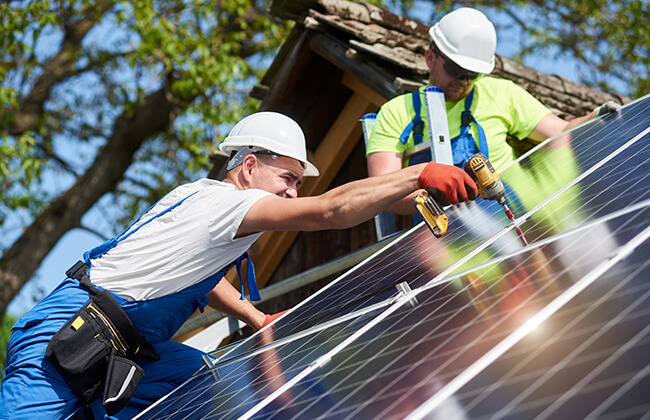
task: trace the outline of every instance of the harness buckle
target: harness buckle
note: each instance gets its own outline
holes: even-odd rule
[[[462,111],[461,116],[461,126],[469,126],[472,118],[471,112],[469,111]]]
[[[65,273],[68,278],[72,278],[77,280],[81,280],[86,274],[89,268],[87,264],[79,259],[73,266],[68,269]]]
[[[423,134],[424,130],[424,123],[423,121],[419,121],[419,122],[414,123],[413,128],[413,134],[415,135],[419,135]]]

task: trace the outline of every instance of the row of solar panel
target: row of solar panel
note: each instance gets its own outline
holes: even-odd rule
[[[604,417],[638,416],[650,411],[650,369],[648,359],[650,324],[648,268],[650,251],[650,193],[646,187],[650,170],[650,101],[645,98],[625,107],[620,113],[591,123],[549,142],[500,174],[510,189],[508,197],[531,244],[524,248],[497,204],[485,202],[449,208],[450,229],[446,237],[438,241],[421,225],[295,308],[271,328],[249,338],[217,361],[215,371],[201,373],[145,412],[140,418],[395,418],[433,416],[461,418]],[[413,292],[400,294],[395,285],[406,281]]]

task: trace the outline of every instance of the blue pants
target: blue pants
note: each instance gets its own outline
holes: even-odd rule
[[[81,403],[68,386],[60,374],[45,355],[46,348],[51,338],[88,300],[88,294],[75,280],[67,279],[14,325],[7,350],[7,362],[6,375],[0,386],[0,419],[68,418],[81,409]],[[157,362],[137,362],[144,371],[144,376],[128,406],[114,417],[122,419],[131,418],[182,383],[201,367],[203,352],[174,341],[165,341],[154,346],[162,358]],[[106,416],[99,398],[92,406],[93,412],[98,419]]]

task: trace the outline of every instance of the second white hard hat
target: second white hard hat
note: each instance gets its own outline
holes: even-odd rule
[[[440,51],[451,60],[466,70],[481,73],[489,73],[495,68],[496,32],[493,25],[482,12],[472,8],[460,8],[446,15],[429,29],[430,37]]]
[[[256,151],[265,150],[300,161],[304,167],[304,176],[319,176],[319,170],[307,160],[306,146],[304,134],[301,128],[294,120],[287,116],[276,112],[259,112],[247,116],[236,124],[224,141],[218,147],[223,152],[229,154],[234,150],[238,151],[238,155],[242,159],[248,154]],[[227,165],[229,170],[241,163],[236,161],[237,156]]]

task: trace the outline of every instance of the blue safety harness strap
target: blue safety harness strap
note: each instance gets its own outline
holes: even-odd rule
[[[247,285],[249,292],[250,300],[258,301],[262,299],[261,298],[257,287],[254,267],[251,259],[247,252],[246,252],[237,258],[235,262],[238,275],[240,280],[241,290],[241,295],[240,300],[245,300],[244,285],[243,278],[241,273],[241,269],[244,258],[247,260]]]
[[[421,110],[421,105],[420,91],[412,92],[412,100],[415,116],[402,133],[399,140],[405,145],[411,133],[413,133],[414,145],[420,144],[423,142],[424,122],[422,119],[420,114]],[[429,162],[432,160],[431,153],[431,149],[428,147],[417,152],[410,156],[408,165],[411,166],[416,164]]]
[[[489,153],[486,136],[482,127],[471,113],[471,107],[475,88],[472,88],[471,92],[465,99],[464,107],[465,109],[461,114],[461,119],[460,134],[451,139],[453,158],[454,165],[463,168],[466,160],[479,151],[489,158]],[[476,124],[479,138],[479,143],[478,148],[471,132],[470,125],[472,121]]]
[[[422,143],[423,140],[424,124],[420,114],[421,107],[420,92],[416,91],[412,93],[412,101],[415,113],[414,117],[408,125],[404,129],[399,138],[402,144],[406,144],[412,132],[413,133],[414,143],[415,145]]]
[[[470,127],[470,120],[476,124],[479,138],[479,151],[485,155],[489,160],[489,151],[486,137],[484,131],[482,127],[474,117],[471,113],[471,107],[475,90],[473,87],[470,93],[465,100],[465,111],[462,112],[461,117],[461,134],[468,133],[471,137],[471,133],[469,133]]]
[[[465,99],[464,106],[465,110],[461,114],[461,119],[460,134],[451,140],[454,165],[462,168],[467,158],[480,151],[489,159],[489,152],[486,135],[482,127],[471,113],[471,107],[475,88],[473,88],[470,93]],[[411,134],[413,134],[414,146],[423,142],[424,123],[421,117],[421,103],[420,92],[416,91],[411,93],[414,112],[414,117],[404,129],[400,135],[399,139],[402,144],[406,144]],[[431,157],[430,150],[426,149],[412,155],[409,159],[409,166],[419,163],[431,161]],[[478,148],[472,135],[470,125],[472,122],[476,125],[479,139],[479,143]]]

